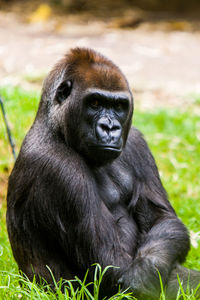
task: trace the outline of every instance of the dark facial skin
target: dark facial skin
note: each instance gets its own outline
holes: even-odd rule
[[[124,136],[123,128],[128,118],[128,113],[131,100],[130,94],[127,92],[111,92],[98,89],[90,89],[84,94],[82,113],[84,116],[80,125],[80,140],[85,140],[80,150],[88,159],[99,164],[105,164],[115,159],[121,154],[124,144],[123,140]]]

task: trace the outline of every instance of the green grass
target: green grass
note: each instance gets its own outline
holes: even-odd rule
[[[7,116],[14,140],[16,147],[18,153],[20,146],[25,134],[30,126],[33,120],[35,112],[37,108],[39,99],[39,92],[34,91],[30,92],[24,90],[17,87],[12,87],[8,86],[10,87],[5,87],[0,89],[0,95],[4,100],[4,104],[6,111]],[[10,168],[10,164],[12,163],[13,159],[11,153],[10,147],[9,147],[5,129],[3,121],[2,113],[0,111],[0,168],[0,172],[6,169]]]
[[[194,233],[200,232],[200,170],[200,105],[199,96],[197,96],[194,102],[189,106],[184,109],[172,109],[154,110],[146,112],[136,109],[133,122],[135,126],[141,130],[146,138],[155,157],[158,165],[163,183],[168,192],[170,200],[178,215],[190,230]],[[23,279],[24,282],[21,288],[19,284],[19,278],[17,266],[12,256],[5,225],[5,214],[6,208],[5,199],[3,199],[0,209],[0,299],[68,299],[66,290],[65,294],[61,293],[60,286],[56,286],[56,293],[54,293],[47,287],[45,293],[43,288],[35,284]],[[35,91],[31,92],[26,91],[18,87],[5,87],[0,89],[0,94],[4,99],[4,103],[9,122],[16,145],[17,152],[19,151],[22,141],[34,118],[39,100],[39,92]],[[0,113],[0,178],[3,178],[11,168],[13,164],[13,160],[5,129],[1,112]],[[185,264],[189,268],[200,269],[200,244],[197,240],[196,248],[192,247]],[[78,292],[74,291],[74,299],[87,299],[87,287],[83,281]],[[195,296],[184,296],[184,299],[195,299]],[[97,291],[95,296],[88,296],[88,299],[97,299]],[[0,196],[5,197],[5,191],[0,191]],[[119,295],[114,299],[120,299],[125,296]],[[129,294],[125,298],[130,299]]]

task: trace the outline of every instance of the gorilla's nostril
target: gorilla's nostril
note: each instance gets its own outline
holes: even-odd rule
[[[109,126],[106,124],[101,124],[99,125],[103,131],[109,131],[111,129],[110,126]]]
[[[121,129],[119,125],[114,125],[111,130],[114,131],[120,130]]]

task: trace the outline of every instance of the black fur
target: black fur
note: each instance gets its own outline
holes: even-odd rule
[[[73,279],[76,274],[81,279],[92,264],[99,263],[103,268],[109,265],[120,267],[109,269],[102,285],[101,296],[109,296],[116,292],[120,283],[122,289],[129,288],[140,299],[159,299],[160,287],[158,272],[161,274],[163,282],[167,289],[169,299],[175,299],[178,288],[176,273],[186,282],[190,271],[179,266],[184,262],[190,246],[189,236],[186,228],[177,217],[167,198],[166,193],[162,185],[154,159],[140,132],[134,127],[130,128],[133,107],[131,94],[125,78],[118,68],[111,62],[92,50],[74,49],[58,64],[46,79],[39,109],[34,123],[24,141],[19,155],[9,180],[8,195],[7,224],[9,236],[14,256],[21,270],[31,279],[35,273],[38,279],[43,276],[50,284],[52,280],[46,265],[50,267],[56,279]],[[100,151],[97,145],[92,156],[85,139],[91,139],[88,130],[83,129],[85,125],[85,114],[89,114],[87,106],[85,113],[83,97],[90,87],[108,92],[113,97],[123,92],[129,98],[129,109],[123,118],[116,116],[122,128],[123,150],[117,155],[111,151],[108,158],[105,151]],[[196,286],[200,280],[199,272],[191,271],[191,287]],[[113,119],[115,112],[113,108],[110,113]],[[92,280],[92,271],[89,275],[89,280]],[[62,85],[66,80],[67,86]]]

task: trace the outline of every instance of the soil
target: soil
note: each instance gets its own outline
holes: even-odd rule
[[[34,14],[27,13],[25,16],[21,13],[0,11],[0,76],[1,84],[13,83],[26,85],[35,84],[34,76],[40,78],[64,55],[69,48],[77,46],[91,47],[101,52],[113,60],[122,70],[127,77],[133,90],[137,104],[150,108],[156,106],[181,105],[191,99],[190,95],[200,93],[200,27],[198,22],[175,20],[148,22],[140,12],[130,15],[114,18],[103,20],[76,15],[54,16],[50,10],[51,17],[36,19]],[[130,23],[130,20],[135,21],[140,20],[140,22]],[[127,28],[131,23],[133,27]]]
[[[26,88],[41,87],[43,77],[60,58],[71,48],[76,46],[91,47],[104,54],[114,61],[122,70],[127,77],[135,97],[136,106],[149,109],[157,107],[176,106],[181,107],[190,103],[194,94],[200,94],[200,38],[199,21],[172,20],[148,21],[140,11],[133,13],[124,13],[121,17],[106,19],[87,18],[87,15],[73,15],[58,16],[50,12],[38,20],[32,12],[23,12],[8,11],[0,11],[0,79],[1,85],[8,84],[19,84]],[[7,175],[0,175],[0,199],[4,199],[7,180]]]

